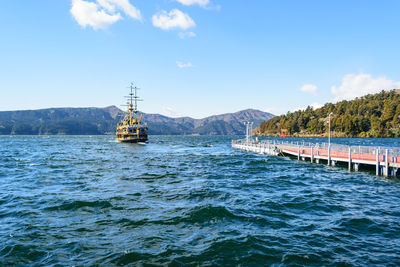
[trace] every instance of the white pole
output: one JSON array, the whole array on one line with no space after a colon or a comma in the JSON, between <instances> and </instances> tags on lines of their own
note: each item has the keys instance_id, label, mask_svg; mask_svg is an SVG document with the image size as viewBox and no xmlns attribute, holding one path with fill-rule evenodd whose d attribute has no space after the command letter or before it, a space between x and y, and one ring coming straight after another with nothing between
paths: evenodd
<instances>
[{"instance_id":1,"label":"white pole","mask_svg":"<svg viewBox=\"0 0 400 267\"><path fill-rule=\"evenodd\" d=\"M313 148L311 145L311 163L313 163L314 155L313 156L314 152L313 154Z\"/></svg>"},{"instance_id":2,"label":"white pole","mask_svg":"<svg viewBox=\"0 0 400 267\"><path fill-rule=\"evenodd\" d=\"M249 141L249 126L247 121L246 123L246 142L248 145Z\"/></svg>"},{"instance_id":3,"label":"white pole","mask_svg":"<svg viewBox=\"0 0 400 267\"><path fill-rule=\"evenodd\" d=\"M349 159L348 166L348 170L351 171L352 162L351 153L351 146L349 146L348 153L348 158L349 156L348 161Z\"/></svg>"},{"instance_id":4,"label":"white pole","mask_svg":"<svg viewBox=\"0 0 400 267\"><path fill-rule=\"evenodd\" d=\"M377 176L380 174L380 170L379 155L379 149L376 149L376 174Z\"/></svg>"},{"instance_id":5,"label":"white pole","mask_svg":"<svg viewBox=\"0 0 400 267\"><path fill-rule=\"evenodd\" d=\"M389 158L388 149L385 149L385 171L384 175L387 176L389 176Z\"/></svg>"},{"instance_id":6,"label":"white pole","mask_svg":"<svg viewBox=\"0 0 400 267\"><path fill-rule=\"evenodd\" d=\"M249 135L251 140L253 127L253 122L249 122L250 124L250 130Z\"/></svg>"},{"instance_id":7,"label":"white pole","mask_svg":"<svg viewBox=\"0 0 400 267\"><path fill-rule=\"evenodd\" d=\"M246 140L246 145L248 142L248 127L247 122L244 122L244 123L246 127L246 134L245 132Z\"/></svg>"},{"instance_id":8,"label":"white pole","mask_svg":"<svg viewBox=\"0 0 400 267\"><path fill-rule=\"evenodd\" d=\"M249 137L251 137L251 129L252 131L251 127L252 129L251 123L250 121L249 124Z\"/></svg>"},{"instance_id":9,"label":"white pole","mask_svg":"<svg viewBox=\"0 0 400 267\"><path fill-rule=\"evenodd\" d=\"M328 139L328 145L330 148L330 134L331 120L331 114L333 113L329 113L329 124Z\"/></svg>"},{"instance_id":10,"label":"white pole","mask_svg":"<svg viewBox=\"0 0 400 267\"><path fill-rule=\"evenodd\" d=\"M332 165L331 164L330 150L330 144L328 147L328 166Z\"/></svg>"}]
</instances>

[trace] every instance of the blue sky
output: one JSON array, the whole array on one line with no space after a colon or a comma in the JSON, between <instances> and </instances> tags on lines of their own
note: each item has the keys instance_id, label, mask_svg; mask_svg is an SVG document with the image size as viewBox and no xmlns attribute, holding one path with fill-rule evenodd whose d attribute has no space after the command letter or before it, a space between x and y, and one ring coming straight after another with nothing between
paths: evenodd
<instances>
[{"instance_id":1,"label":"blue sky","mask_svg":"<svg viewBox=\"0 0 400 267\"><path fill-rule=\"evenodd\" d=\"M195 118L253 108L280 114L310 105L316 106L329 102L352 98L384 89L400 88L399 54L400 40L400 1L279 1L257 0L250 1L224 0L3 0L0 11L0 110L35 109L53 107L101 107L122 104L131 80L141 88L140 95L145 101L140 103L140 109L147 113L160 113L172 116L190 116Z\"/></svg>"}]
</instances>

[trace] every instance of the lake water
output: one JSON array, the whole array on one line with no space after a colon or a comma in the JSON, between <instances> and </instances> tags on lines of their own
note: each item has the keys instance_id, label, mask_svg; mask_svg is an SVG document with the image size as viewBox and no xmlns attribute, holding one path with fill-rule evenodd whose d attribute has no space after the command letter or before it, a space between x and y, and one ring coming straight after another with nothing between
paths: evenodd
<instances>
[{"instance_id":1,"label":"lake water","mask_svg":"<svg viewBox=\"0 0 400 267\"><path fill-rule=\"evenodd\" d=\"M141 145L116 143L113 136L0 136L0 265L58 265L62 266L113 265L227 266L292 265L371 265L400 266L400 184L398 180L378 177L369 172L349 172L344 168L331 167L278 157L255 154L232 150L230 142L233 137L151 136L149 144ZM333 142L372 145L399 146L397 139L333 139ZM323 141L319 139L295 139L310 141Z\"/></svg>"}]
</instances>

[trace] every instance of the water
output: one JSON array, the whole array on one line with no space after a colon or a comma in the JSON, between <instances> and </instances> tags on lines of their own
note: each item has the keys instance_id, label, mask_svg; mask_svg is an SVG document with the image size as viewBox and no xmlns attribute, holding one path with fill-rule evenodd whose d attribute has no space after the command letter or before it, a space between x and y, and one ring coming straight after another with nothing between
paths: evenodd
<instances>
[{"instance_id":1,"label":"water","mask_svg":"<svg viewBox=\"0 0 400 267\"><path fill-rule=\"evenodd\" d=\"M54 136L50 137L4 136L0 138L0 265L60 266L115 265L225 266L294 265L387 265L400 266L400 184L398 180L377 177L368 172L349 172L345 169L232 150L230 146L231 137L186 137L152 136L148 145L120 144L109 136ZM397 145L395 139L336 139L335 142L361 144Z\"/></svg>"}]
</instances>

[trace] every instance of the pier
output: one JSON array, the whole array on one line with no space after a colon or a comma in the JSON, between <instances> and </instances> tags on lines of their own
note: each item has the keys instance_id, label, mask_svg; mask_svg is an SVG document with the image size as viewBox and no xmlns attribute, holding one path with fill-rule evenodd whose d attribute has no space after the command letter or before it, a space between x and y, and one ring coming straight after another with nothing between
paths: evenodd
<instances>
[{"instance_id":1,"label":"pier","mask_svg":"<svg viewBox=\"0 0 400 267\"><path fill-rule=\"evenodd\" d=\"M232 148L262 154L297 158L297 160L309 161L312 163L326 163L328 166L343 165L347 166L349 171L357 171L362 167L375 168L377 175L390 176L394 177L398 175L398 170L400 167L400 148L386 147L360 146L351 146L338 144L316 143L294 142L288 142L273 140L260 141L251 139L248 135L245 140L232 140Z\"/></svg>"}]
</instances>

